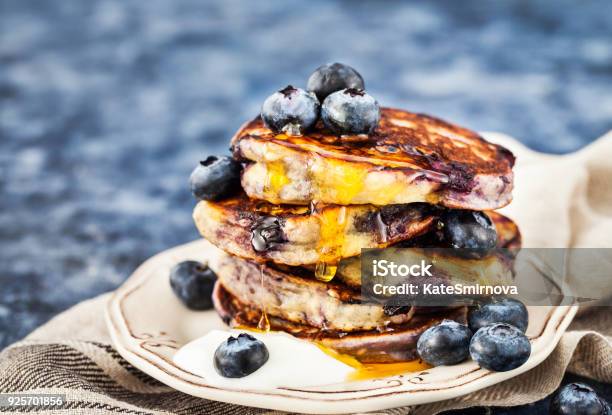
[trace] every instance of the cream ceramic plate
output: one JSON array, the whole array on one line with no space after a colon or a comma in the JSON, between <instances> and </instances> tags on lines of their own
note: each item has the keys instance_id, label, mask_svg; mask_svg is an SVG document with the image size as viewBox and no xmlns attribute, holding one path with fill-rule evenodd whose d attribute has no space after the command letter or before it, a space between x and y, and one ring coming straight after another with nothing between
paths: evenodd
<instances>
[{"instance_id":1,"label":"cream ceramic plate","mask_svg":"<svg viewBox=\"0 0 612 415\"><path fill-rule=\"evenodd\" d=\"M205 379L179 369L173 362L173 356L181 346L215 328L225 327L214 311L198 312L189 311L176 299L169 286L168 277L170 268L178 262L189 259L207 262L216 254L217 250L203 239L165 251L144 262L114 295L107 307L107 324L116 348L123 357L137 368L171 387L194 396L243 405L281 410L311 413L342 413L371 411L407 405L414 405L454 398L489 386L520 374L539 364L551 353L576 312L576 306L529 307L530 319L527 334L532 343L532 355L524 365L510 372L496 373L481 369L472 360L456 366L432 368L425 371L380 379L327 385L323 373L320 386L296 389L278 388L267 390L236 390L213 387Z\"/></svg>"}]
</instances>

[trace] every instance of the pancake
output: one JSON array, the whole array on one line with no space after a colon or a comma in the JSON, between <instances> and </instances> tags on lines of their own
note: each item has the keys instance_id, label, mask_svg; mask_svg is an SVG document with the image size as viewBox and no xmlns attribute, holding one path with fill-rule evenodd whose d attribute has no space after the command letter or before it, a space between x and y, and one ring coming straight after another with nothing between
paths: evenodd
<instances>
[{"instance_id":1,"label":"pancake","mask_svg":"<svg viewBox=\"0 0 612 415\"><path fill-rule=\"evenodd\" d=\"M218 280L234 296L247 306L264 309L268 314L293 322L323 329L327 329L347 332L380 329L391 323L399 324L409 321L412 316L412 310L390 316L386 314L382 305L362 303L359 291L353 290L347 286L333 282L323 282L316 280L311 272L309 276L299 271L289 272L277 269L267 264L259 264L232 256L225 255L218 263L216 269Z\"/></svg>"},{"instance_id":2,"label":"pancake","mask_svg":"<svg viewBox=\"0 0 612 415\"><path fill-rule=\"evenodd\" d=\"M443 209L421 203L385 206L363 205L340 206L336 205L325 205L315 209L306 206L276 205L251 199L242 193L219 202L200 201L194 211L194 220L200 233L213 244L231 254L261 262L269 261L292 266L312 265L320 263L336 263L342 259L359 255L362 248L383 248L405 242L407 246L425 247L430 246L440 247L437 240L431 241L436 222ZM496 226L499 241L498 246L510 249L520 246L520 234L516 225L509 219L495 212L486 212ZM257 250L253 244L253 232L267 222L275 230L274 239L264 250Z\"/></svg>"},{"instance_id":3,"label":"pancake","mask_svg":"<svg viewBox=\"0 0 612 415\"><path fill-rule=\"evenodd\" d=\"M440 210L424 203L385 206L363 205L340 206L336 205L323 205L315 208L303 206L275 205L248 198L244 193L218 202L200 201L193 212L194 220L199 231L211 243L231 254L261 262L270 261L290 265L298 265L322 263L334 263L343 258L359 255L362 248L382 248L420 235L431 229ZM253 232L260 232L266 232L269 243L262 247L253 244Z\"/></svg>"},{"instance_id":4,"label":"pancake","mask_svg":"<svg viewBox=\"0 0 612 415\"><path fill-rule=\"evenodd\" d=\"M502 207L511 201L514 157L506 148L488 142L476 133L430 116L382 107L379 127L369 135L337 136L324 129L320 122L314 131L301 136L278 135L266 128L259 117L245 124L232 139L233 156L248 163L242 175L242 186L250 197L265 200L275 204L296 204L307 205L314 201L340 205L363 204L385 205L424 202L454 208L477 210L490 210Z\"/></svg>"},{"instance_id":5,"label":"pancake","mask_svg":"<svg viewBox=\"0 0 612 415\"><path fill-rule=\"evenodd\" d=\"M270 330L283 331L306 340L314 341L323 346L353 357L363 363L390 363L410 361L417 359L416 346L419 337L426 329L448 318L465 324L467 311L467 307L447 308L433 307L427 309L423 308L406 323L402 324L390 324L383 331L375 330L346 332L324 329L304 324L298 324L273 316L268 317ZM217 282L213 295L213 299L216 310L225 323L232 327L257 327L263 314L261 309L244 304L231 294L221 282Z\"/></svg>"}]
</instances>

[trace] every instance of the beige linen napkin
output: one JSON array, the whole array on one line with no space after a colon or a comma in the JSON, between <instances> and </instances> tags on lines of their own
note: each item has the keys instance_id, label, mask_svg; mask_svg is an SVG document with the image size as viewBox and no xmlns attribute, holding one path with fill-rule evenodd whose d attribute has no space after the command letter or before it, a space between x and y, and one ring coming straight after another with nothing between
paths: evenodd
<instances>
[{"instance_id":1,"label":"beige linen napkin","mask_svg":"<svg viewBox=\"0 0 612 415\"><path fill-rule=\"evenodd\" d=\"M104 307L109 298L107 294L79 304L58 316L0 354L0 392L66 393L70 413L185 414L211 413L216 414L246 414L274 412L204 400L177 392L147 376L130 365L112 347L103 319ZM489 140L505 145L517 155L514 202L502 211L519 223L525 247L612 247L612 132L578 152L563 156L542 155L529 150L509 137L493 133L485 134ZM399 408L382 412L393 414L434 414L444 410L481 406L509 406L523 404L542 399L557 388L566 370L603 382L612 382L612 309L608 307L590 307L574 320L554 351L543 363L526 373L507 381L456 399L410 408ZM612 287L612 276L608 288Z\"/></svg>"}]
</instances>

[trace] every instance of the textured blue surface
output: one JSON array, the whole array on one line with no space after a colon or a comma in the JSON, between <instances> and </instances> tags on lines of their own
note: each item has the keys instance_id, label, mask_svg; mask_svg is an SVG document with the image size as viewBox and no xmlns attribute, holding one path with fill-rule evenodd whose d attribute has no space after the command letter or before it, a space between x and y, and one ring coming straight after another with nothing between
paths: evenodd
<instances>
[{"instance_id":1,"label":"textured blue surface","mask_svg":"<svg viewBox=\"0 0 612 415\"><path fill-rule=\"evenodd\" d=\"M302 87L309 73L321 63L336 60L352 64L363 74L369 91L384 105L432 113L475 129L503 131L538 149L559 153L577 149L612 128L612 3L608 1L447 1L410 3L395 1L182 1L72 0L50 1L0 0L0 347L19 338L60 311L81 300L117 287L143 259L161 250L198 237L191 221L192 200L185 182L195 163L209 153L225 151L231 134L245 120L255 115L265 96L290 82Z\"/></svg>"}]
</instances>

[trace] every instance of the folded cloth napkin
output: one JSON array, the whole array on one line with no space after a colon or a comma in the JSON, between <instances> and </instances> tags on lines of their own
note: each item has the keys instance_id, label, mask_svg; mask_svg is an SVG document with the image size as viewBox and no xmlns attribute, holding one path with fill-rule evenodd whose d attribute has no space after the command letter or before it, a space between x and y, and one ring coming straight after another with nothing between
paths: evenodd
<instances>
[{"instance_id":1,"label":"folded cloth napkin","mask_svg":"<svg viewBox=\"0 0 612 415\"><path fill-rule=\"evenodd\" d=\"M233 405L196 398L171 389L136 369L123 359L113 348L103 321L104 307L110 296L106 294L79 304L54 318L21 341L5 349L0 355L0 392L62 393L68 399L65 408L76 414L111 413L140 414L248 414L277 412ZM505 145L517 155L514 202L503 211L518 223L523 234L524 245L528 247L612 247L612 132L578 152L562 156L544 155L529 150L511 138L498 134L485 134L489 140ZM539 366L510 380L456 399L410 408L399 408L380 412L392 414L434 414L444 410L464 408L474 406L513 406L540 400L556 389L566 371L607 383L612 382L612 309L608 307L592 307L580 312L551 355Z\"/></svg>"}]
</instances>

